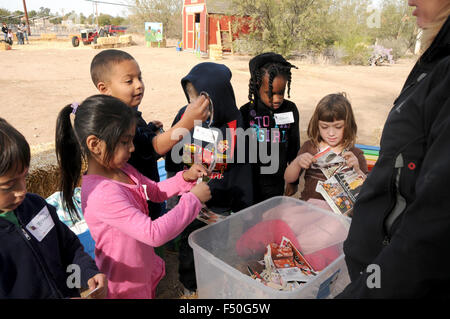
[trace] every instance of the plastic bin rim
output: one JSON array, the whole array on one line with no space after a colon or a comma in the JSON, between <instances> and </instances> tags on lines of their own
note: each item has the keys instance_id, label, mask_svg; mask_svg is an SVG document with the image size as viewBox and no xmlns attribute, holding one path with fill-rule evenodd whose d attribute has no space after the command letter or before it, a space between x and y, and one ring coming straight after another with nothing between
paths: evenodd
<instances>
[{"instance_id":1,"label":"plastic bin rim","mask_svg":"<svg viewBox=\"0 0 450 319\"><path fill-rule=\"evenodd\" d=\"M208 262L223 270L223 271L237 280L243 280L251 286L256 286L269 294L285 295L287 299L288 296L294 295L313 284L317 280L319 279L320 274L325 272L332 268L338 263L342 261L345 257L345 254L343 253L331 263L321 271L320 271L318 276L309 281L302 286L301 289L297 289L292 291L284 291L276 290L265 285L259 282L244 274L235 268L226 263L191 241L193 240L189 237L188 240L189 244L194 249L193 245L196 245L194 252L196 252L204 255L208 255ZM302 299L301 297L296 299Z\"/></svg>"}]
</instances>

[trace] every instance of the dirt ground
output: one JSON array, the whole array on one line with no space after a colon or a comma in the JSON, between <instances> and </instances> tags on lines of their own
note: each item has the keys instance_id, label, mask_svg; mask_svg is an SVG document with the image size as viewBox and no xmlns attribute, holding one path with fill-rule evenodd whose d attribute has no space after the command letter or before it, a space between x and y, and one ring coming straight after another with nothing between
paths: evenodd
<instances>
[{"instance_id":1,"label":"dirt ground","mask_svg":"<svg viewBox=\"0 0 450 319\"><path fill-rule=\"evenodd\" d=\"M72 47L70 41L46 42L34 41L27 45L14 45L12 50L0 52L2 64L0 71L0 86L2 91L0 107L0 116L5 118L25 135L31 145L54 142L55 123L58 112L65 105L76 101L80 102L85 98L97 92L90 78L89 69L91 60L99 51L88 46ZM358 142L373 145L378 144L381 130L394 100L413 65L412 60L403 60L394 65L377 67L317 65L310 65L295 61L291 61L300 68L292 71L291 99L298 106L301 120L300 127L303 141L308 122L317 103L324 95L335 92L345 91L351 100L359 128L358 133ZM143 101L139 108L147 121L157 119L164 123L164 127L169 127L179 108L186 104L186 99L180 84L181 78L189 72L192 67L198 63L212 60L196 57L193 53L176 51L174 46L163 48L147 48L142 44L122 49L133 55L140 65L146 89ZM223 60L216 62L226 64L234 74L232 80L238 107L247 102L249 73L247 56L225 56Z\"/></svg>"},{"instance_id":2,"label":"dirt ground","mask_svg":"<svg viewBox=\"0 0 450 319\"><path fill-rule=\"evenodd\" d=\"M0 83L1 91L0 116L6 119L24 134L30 144L35 148L41 145L51 145L54 141L56 117L62 107L73 102L80 102L87 97L97 92L90 78L89 69L91 60L99 51L87 46L73 47L68 40L51 42L32 41L30 45L14 45L12 50L0 52ZM300 69L292 71L291 99L298 107L301 121L300 125L302 142L306 137L305 132L310 118L317 103L326 94L345 91L351 100L358 126L358 143L373 145L378 145L383 125L394 100L413 65L413 60L402 60L394 65L378 67L315 65L292 61ZM133 55L140 65L146 88L144 99L139 109L143 112L143 117L148 121L155 119L160 120L167 129L180 107L187 103L179 81L196 64L205 61L212 61L205 58L198 58L193 53L176 51L174 42L166 48L147 48L141 39L137 39L137 45L122 49ZM249 74L248 69L249 56L225 56L223 60L216 62L226 64L233 73L232 81L238 106L247 103ZM167 277L163 279L158 289L158 298L178 298L181 294L182 288L177 279L177 253L165 252Z\"/></svg>"}]
</instances>

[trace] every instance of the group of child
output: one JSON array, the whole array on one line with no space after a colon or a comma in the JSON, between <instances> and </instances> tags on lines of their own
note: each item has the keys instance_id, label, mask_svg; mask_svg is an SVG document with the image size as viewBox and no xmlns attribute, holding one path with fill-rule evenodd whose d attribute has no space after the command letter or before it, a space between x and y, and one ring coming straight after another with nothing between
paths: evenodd
<instances>
[{"instance_id":1,"label":"group of child","mask_svg":"<svg viewBox=\"0 0 450 319\"><path fill-rule=\"evenodd\" d=\"M59 113L56 126L56 153L62 176L61 186L64 205L70 213L76 213L72 198L75 187L81 184L82 211L95 243L95 264L85 252L78 239L58 218L53 207L38 196L26 193L25 180L29 165L29 147L23 136L4 120L0 120L0 237L3 243L0 247L0 298L46 298L79 297L79 287L68 287L69 265L79 265L82 287L89 288L94 298L154 298L157 285L165 273L164 262L153 250L180 235L179 276L187 291L195 291L196 285L193 253L187 242L189 234L205 224L195 218L204 206L216 213L226 216L274 196L296 194L299 177L305 171L305 186L301 199L319 198L313 185L326 177L310 168L317 152L328 146L345 158L348 166L363 174L367 174L367 166L360 150L354 147L357 129L350 103L343 94L330 94L320 101L309 124L308 131L309 140L300 147L298 109L294 103L283 98L287 88L289 97L291 85L291 69L296 67L276 53L265 53L250 59L249 102L238 110L231 82L231 71L224 65L213 63L199 63L181 81L188 104L180 109L170 129L164 132L160 121L146 122L138 110L145 88L137 61L125 51L111 49L96 54L91 64L91 77L100 94L88 98L81 103L68 104ZM277 167L274 174L261 173L268 164L258 156L255 163L249 161L253 152L261 153L260 147L276 157ZM241 130L250 130L246 142L256 141L256 149L246 149L244 162L237 159ZM157 160L165 155L167 179L159 183ZM167 200L168 212L163 214L160 203ZM87 164L87 170L82 174L82 167Z\"/></svg>"}]
</instances>

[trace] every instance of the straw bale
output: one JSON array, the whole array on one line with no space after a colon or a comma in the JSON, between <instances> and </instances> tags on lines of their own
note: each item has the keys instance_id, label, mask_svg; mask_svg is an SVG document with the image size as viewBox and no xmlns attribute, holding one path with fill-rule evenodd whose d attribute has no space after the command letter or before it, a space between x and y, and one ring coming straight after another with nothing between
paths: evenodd
<instances>
[{"instance_id":1,"label":"straw bale","mask_svg":"<svg viewBox=\"0 0 450 319\"><path fill-rule=\"evenodd\" d=\"M31 146L31 158L29 172L28 176L26 180L28 192L37 194L44 198L48 197L55 192L60 191L61 176L57 161L54 145L54 143L48 143ZM81 171L84 172L87 167L85 163Z\"/></svg>"},{"instance_id":2,"label":"straw bale","mask_svg":"<svg viewBox=\"0 0 450 319\"><path fill-rule=\"evenodd\" d=\"M61 177L57 163L56 155L54 149L53 149L35 153L32 155L30 164L29 173L27 180L27 191L31 193L35 193L45 198L57 191L59 191Z\"/></svg>"},{"instance_id":3,"label":"straw bale","mask_svg":"<svg viewBox=\"0 0 450 319\"><path fill-rule=\"evenodd\" d=\"M45 41L56 40L57 38L57 37L55 33L42 33L41 36L41 40L47 40Z\"/></svg>"},{"instance_id":4,"label":"straw bale","mask_svg":"<svg viewBox=\"0 0 450 319\"><path fill-rule=\"evenodd\" d=\"M122 35L120 36L119 37L119 43L131 44L132 40L132 36L130 35Z\"/></svg>"},{"instance_id":5,"label":"straw bale","mask_svg":"<svg viewBox=\"0 0 450 319\"><path fill-rule=\"evenodd\" d=\"M101 37L97 39L97 44L102 45L117 44L118 42L118 38L116 37Z\"/></svg>"},{"instance_id":6,"label":"straw bale","mask_svg":"<svg viewBox=\"0 0 450 319\"><path fill-rule=\"evenodd\" d=\"M11 46L8 43L4 42L0 42L0 51L2 51L11 50Z\"/></svg>"}]
</instances>

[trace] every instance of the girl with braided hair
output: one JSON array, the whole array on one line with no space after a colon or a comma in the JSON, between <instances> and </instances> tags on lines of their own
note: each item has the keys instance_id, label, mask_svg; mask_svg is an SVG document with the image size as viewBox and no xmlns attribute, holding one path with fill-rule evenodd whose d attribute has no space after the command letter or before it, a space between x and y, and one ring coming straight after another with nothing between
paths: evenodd
<instances>
[{"instance_id":1,"label":"girl with braided hair","mask_svg":"<svg viewBox=\"0 0 450 319\"><path fill-rule=\"evenodd\" d=\"M256 163L251 159L253 154L248 154L248 161L252 162L253 172L253 183L255 204L271 197L285 195L290 196L296 193L298 185L298 179L295 183L285 185L284 172L289 162L295 159L300 147L299 126L299 115L297 107L294 102L284 99L286 88L290 98L291 76L291 69L296 67L284 59L281 55L271 52L258 55L250 60L249 65L251 77L249 83L249 102L240 108L244 121L245 128L252 128L253 132L248 145L257 145L257 156ZM275 169L266 169L273 166ZM269 156L270 162L265 157Z\"/></svg>"}]
</instances>

